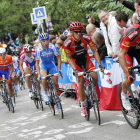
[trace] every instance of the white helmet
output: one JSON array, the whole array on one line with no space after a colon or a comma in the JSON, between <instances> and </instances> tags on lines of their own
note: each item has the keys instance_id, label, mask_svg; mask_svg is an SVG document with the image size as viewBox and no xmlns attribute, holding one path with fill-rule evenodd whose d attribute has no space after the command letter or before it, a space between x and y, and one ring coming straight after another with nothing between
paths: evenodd
<instances>
[{"instance_id":1,"label":"white helmet","mask_svg":"<svg viewBox=\"0 0 140 140\"><path fill-rule=\"evenodd\" d=\"M24 51L26 52L30 52L31 50L31 46L29 44L25 44L24 47Z\"/></svg>"},{"instance_id":2,"label":"white helmet","mask_svg":"<svg viewBox=\"0 0 140 140\"><path fill-rule=\"evenodd\" d=\"M6 53L6 49L4 48L0 48L0 54Z\"/></svg>"}]
</instances>

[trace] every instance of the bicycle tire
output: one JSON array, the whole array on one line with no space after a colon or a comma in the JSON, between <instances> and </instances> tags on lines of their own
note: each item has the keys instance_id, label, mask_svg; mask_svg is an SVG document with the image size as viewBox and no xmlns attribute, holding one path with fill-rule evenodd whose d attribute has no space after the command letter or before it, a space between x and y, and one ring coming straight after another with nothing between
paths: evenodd
<instances>
[{"instance_id":1,"label":"bicycle tire","mask_svg":"<svg viewBox=\"0 0 140 140\"><path fill-rule=\"evenodd\" d=\"M50 101L48 105L53 116L55 116L55 106L54 108L55 105L54 100L51 96L50 98Z\"/></svg>"},{"instance_id":2,"label":"bicycle tire","mask_svg":"<svg viewBox=\"0 0 140 140\"><path fill-rule=\"evenodd\" d=\"M6 105L9 111L10 111L10 107L8 101L8 97L4 92L3 95L3 101Z\"/></svg>"},{"instance_id":3,"label":"bicycle tire","mask_svg":"<svg viewBox=\"0 0 140 140\"><path fill-rule=\"evenodd\" d=\"M14 107L12 101L12 100L7 90L6 89L4 90L7 100L7 102L9 110L10 111L13 113L16 111L14 111Z\"/></svg>"},{"instance_id":4,"label":"bicycle tire","mask_svg":"<svg viewBox=\"0 0 140 140\"><path fill-rule=\"evenodd\" d=\"M33 100L34 100L35 107L38 109L39 109L38 97L37 92L37 88L36 84L32 84L31 88L32 86L32 91L33 97L30 98Z\"/></svg>"},{"instance_id":5,"label":"bicycle tire","mask_svg":"<svg viewBox=\"0 0 140 140\"><path fill-rule=\"evenodd\" d=\"M53 85L53 93L55 102L56 108L60 117L60 119L64 119L63 109L62 106L61 101L58 95L56 95L57 93L55 87ZM59 103L59 108L57 104ZM54 97L57 96L57 98Z\"/></svg>"},{"instance_id":6,"label":"bicycle tire","mask_svg":"<svg viewBox=\"0 0 140 140\"><path fill-rule=\"evenodd\" d=\"M42 97L38 87L36 87L37 95L38 103L42 110L42 112L44 108L43 107Z\"/></svg>"},{"instance_id":7,"label":"bicycle tire","mask_svg":"<svg viewBox=\"0 0 140 140\"><path fill-rule=\"evenodd\" d=\"M97 120L99 126L101 123L101 121L99 108L98 104L99 106L99 101L94 87L93 86L92 84L93 98L93 108L96 120Z\"/></svg>"},{"instance_id":8,"label":"bicycle tire","mask_svg":"<svg viewBox=\"0 0 140 140\"><path fill-rule=\"evenodd\" d=\"M127 122L133 129L137 129L139 126L140 122L137 117L136 114L135 110L131 109L133 110L130 111L125 110L122 104L121 97L122 87L122 83L120 83L118 87L118 96L119 102L121 109L122 112L124 117ZM134 97L131 89L129 88L127 92L129 95L129 99L132 106L134 106L132 104L134 100ZM133 112L132 111L134 112L136 122L132 124L132 122L130 121L128 115L129 117L129 113ZM132 115L130 118L130 120L132 116L133 119L133 117Z\"/></svg>"}]
</instances>

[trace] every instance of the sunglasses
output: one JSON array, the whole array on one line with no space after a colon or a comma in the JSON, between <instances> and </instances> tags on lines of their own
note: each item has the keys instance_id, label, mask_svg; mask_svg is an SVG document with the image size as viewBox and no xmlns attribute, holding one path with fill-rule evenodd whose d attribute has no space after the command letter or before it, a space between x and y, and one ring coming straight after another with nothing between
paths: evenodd
<instances>
[{"instance_id":1,"label":"sunglasses","mask_svg":"<svg viewBox=\"0 0 140 140\"><path fill-rule=\"evenodd\" d=\"M25 52L28 53L32 53L30 52Z\"/></svg>"},{"instance_id":2,"label":"sunglasses","mask_svg":"<svg viewBox=\"0 0 140 140\"><path fill-rule=\"evenodd\" d=\"M74 31L76 34L81 33L81 31Z\"/></svg>"},{"instance_id":3,"label":"sunglasses","mask_svg":"<svg viewBox=\"0 0 140 140\"><path fill-rule=\"evenodd\" d=\"M50 40L42 40L42 42L48 42Z\"/></svg>"}]
</instances>

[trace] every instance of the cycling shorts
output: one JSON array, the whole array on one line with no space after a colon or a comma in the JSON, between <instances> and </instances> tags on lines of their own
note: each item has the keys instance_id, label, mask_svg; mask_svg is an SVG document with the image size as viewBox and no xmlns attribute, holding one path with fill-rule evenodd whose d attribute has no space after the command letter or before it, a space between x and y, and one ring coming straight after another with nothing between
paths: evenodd
<instances>
[{"instance_id":1,"label":"cycling shorts","mask_svg":"<svg viewBox=\"0 0 140 140\"><path fill-rule=\"evenodd\" d=\"M19 68L13 69L13 72L11 73L16 73L18 77L19 75L20 77L20 72Z\"/></svg>"},{"instance_id":2,"label":"cycling shorts","mask_svg":"<svg viewBox=\"0 0 140 140\"><path fill-rule=\"evenodd\" d=\"M9 79L9 69L4 71L0 70L0 77L1 79L3 74L5 77L5 79Z\"/></svg>"},{"instance_id":3,"label":"cycling shorts","mask_svg":"<svg viewBox=\"0 0 140 140\"><path fill-rule=\"evenodd\" d=\"M134 51L130 50L132 51L129 50L125 56L126 61L128 69L133 66L133 57L135 57L138 63L139 65L140 63L140 57L139 53L140 55L140 50L132 50Z\"/></svg>"},{"instance_id":4,"label":"cycling shorts","mask_svg":"<svg viewBox=\"0 0 140 140\"><path fill-rule=\"evenodd\" d=\"M79 59L79 61L75 60L73 60L75 64L76 69L80 72L85 71L90 71L95 69L95 67L90 58L86 58L86 59L80 61Z\"/></svg>"},{"instance_id":5,"label":"cycling shorts","mask_svg":"<svg viewBox=\"0 0 140 140\"><path fill-rule=\"evenodd\" d=\"M40 63L40 71L41 71L45 70L48 74L49 71L49 74L53 74L58 73L58 69L57 66L56 66L54 61L51 62L46 64L47 63Z\"/></svg>"},{"instance_id":6,"label":"cycling shorts","mask_svg":"<svg viewBox=\"0 0 140 140\"><path fill-rule=\"evenodd\" d=\"M36 71L36 69L35 64L31 66L32 65L28 65L30 64L26 62L23 62L23 69L29 68L30 70L35 71Z\"/></svg>"}]
</instances>

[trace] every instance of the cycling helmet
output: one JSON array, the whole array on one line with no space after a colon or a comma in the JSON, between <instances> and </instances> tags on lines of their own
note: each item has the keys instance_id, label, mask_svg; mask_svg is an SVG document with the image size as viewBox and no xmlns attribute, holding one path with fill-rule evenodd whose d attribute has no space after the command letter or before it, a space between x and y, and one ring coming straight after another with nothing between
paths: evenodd
<instances>
[{"instance_id":1,"label":"cycling helmet","mask_svg":"<svg viewBox=\"0 0 140 140\"><path fill-rule=\"evenodd\" d=\"M2 54L6 53L6 49L4 48L0 48L0 54Z\"/></svg>"},{"instance_id":2,"label":"cycling helmet","mask_svg":"<svg viewBox=\"0 0 140 140\"><path fill-rule=\"evenodd\" d=\"M42 33L39 35L39 39L40 41L44 40L48 40L49 38L49 34L47 33Z\"/></svg>"},{"instance_id":3,"label":"cycling helmet","mask_svg":"<svg viewBox=\"0 0 140 140\"><path fill-rule=\"evenodd\" d=\"M75 21L76 22L71 22L69 27L70 31L81 31L83 28L83 24L81 22Z\"/></svg>"},{"instance_id":4,"label":"cycling helmet","mask_svg":"<svg viewBox=\"0 0 140 140\"><path fill-rule=\"evenodd\" d=\"M27 52L31 52L32 49L30 45L29 44L25 44L24 47L24 51Z\"/></svg>"},{"instance_id":5,"label":"cycling helmet","mask_svg":"<svg viewBox=\"0 0 140 140\"><path fill-rule=\"evenodd\" d=\"M140 23L140 11L137 17L138 22Z\"/></svg>"}]
</instances>

